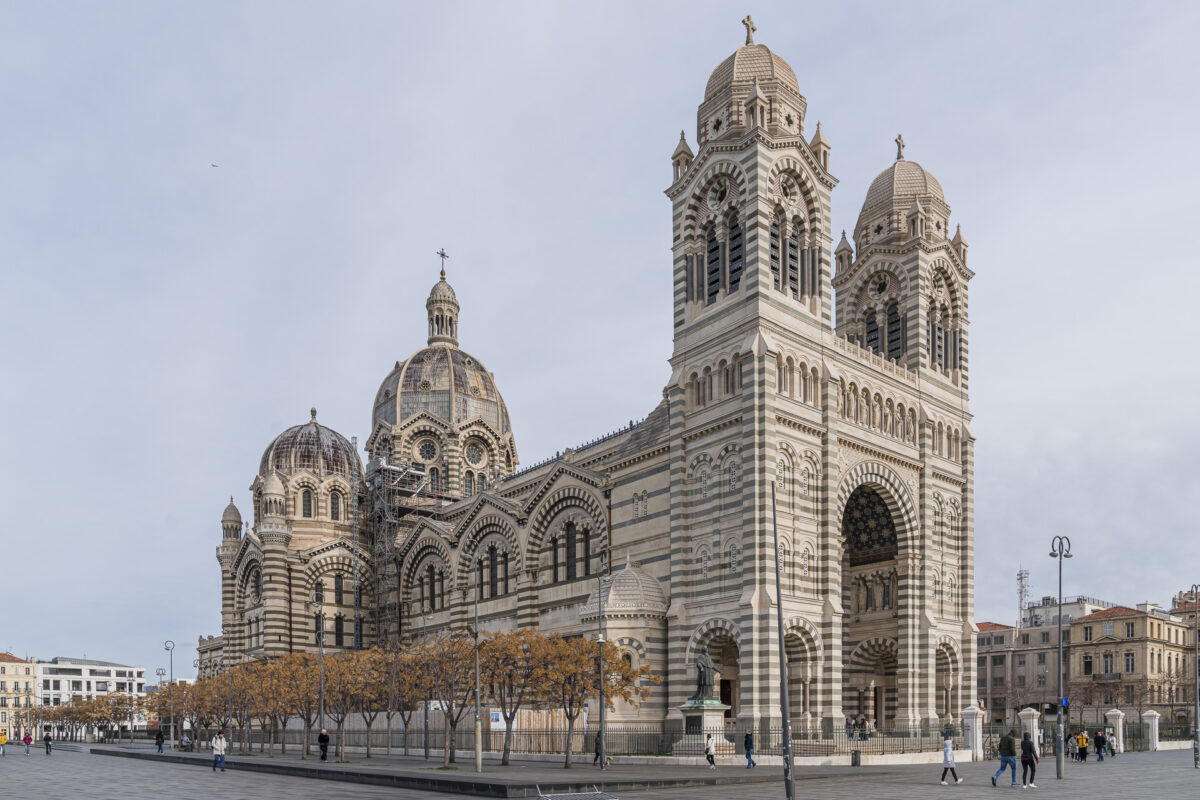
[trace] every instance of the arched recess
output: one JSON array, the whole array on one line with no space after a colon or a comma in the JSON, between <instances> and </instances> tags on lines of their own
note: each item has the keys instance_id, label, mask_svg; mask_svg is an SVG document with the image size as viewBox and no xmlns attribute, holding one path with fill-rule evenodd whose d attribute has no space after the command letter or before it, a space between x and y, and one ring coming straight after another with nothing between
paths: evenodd
<instances>
[{"instance_id":1,"label":"arched recess","mask_svg":"<svg viewBox=\"0 0 1200 800\"><path fill-rule=\"evenodd\" d=\"M718 673L714 688L714 696L730 707L725 713L725 719L736 718L740 708L740 654L742 634L739 626L725 618L712 618L698 626L689 641L684 662L689 668L688 681L685 685L686 696L690 697L697 690L695 670L691 668L702 647L707 647Z\"/></svg>"},{"instance_id":2,"label":"arched recess","mask_svg":"<svg viewBox=\"0 0 1200 800\"><path fill-rule=\"evenodd\" d=\"M445 580L444 593L448 606L449 594L450 569L454 561L444 541L432 535L425 535L411 548L405 557L401 570L402 580L402 599L404 615L420 616L420 609L412 609L412 603L418 599L415 590L419 582L419 575L430 561L443 571Z\"/></svg>"},{"instance_id":3,"label":"arched recess","mask_svg":"<svg viewBox=\"0 0 1200 800\"><path fill-rule=\"evenodd\" d=\"M890 728L896 714L897 704L897 690L898 648L896 640L891 637L875 637L861 642L855 647L845 664L844 675L843 708L854 717L865 717L879 728Z\"/></svg>"},{"instance_id":4,"label":"arched recess","mask_svg":"<svg viewBox=\"0 0 1200 800\"><path fill-rule=\"evenodd\" d=\"M848 470L840 481L835 503L836 518L842 518L851 495L861 486L869 486L877 492L891 513L896 526L899 552L914 551L919 524L915 506L910 490L892 469L878 461L863 461Z\"/></svg>"},{"instance_id":5,"label":"arched recess","mask_svg":"<svg viewBox=\"0 0 1200 800\"><path fill-rule=\"evenodd\" d=\"M793 617L784 624L788 688L793 717L793 727L799 730L805 730L805 722L813 714L811 685L821 673L823 663L821 638L818 628L802 617Z\"/></svg>"},{"instance_id":6,"label":"arched recess","mask_svg":"<svg viewBox=\"0 0 1200 800\"><path fill-rule=\"evenodd\" d=\"M558 522L560 516L574 512L582 517L586 517L591 524L591 545L597 553L607 552L608 533L603 506L598 496L580 485L568 485L551 492L530 515L528 546L524 552L524 567L531 574L536 574L552 527Z\"/></svg>"},{"instance_id":7,"label":"arched recess","mask_svg":"<svg viewBox=\"0 0 1200 800\"><path fill-rule=\"evenodd\" d=\"M944 635L938 638L935 650L935 704L938 719L957 718L961 712L960 702L961 674L961 663L957 643L949 637Z\"/></svg>"},{"instance_id":8,"label":"arched recess","mask_svg":"<svg viewBox=\"0 0 1200 800\"><path fill-rule=\"evenodd\" d=\"M458 561L455 571L455 586L465 589L470 583L470 570L481 542L490 537L499 537L503 539L510 558L514 576L521 562L521 549L517 532L510 520L495 514L489 514L475 519L466 530L462 532L458 548Z\"/></svg>"}]
</instances>

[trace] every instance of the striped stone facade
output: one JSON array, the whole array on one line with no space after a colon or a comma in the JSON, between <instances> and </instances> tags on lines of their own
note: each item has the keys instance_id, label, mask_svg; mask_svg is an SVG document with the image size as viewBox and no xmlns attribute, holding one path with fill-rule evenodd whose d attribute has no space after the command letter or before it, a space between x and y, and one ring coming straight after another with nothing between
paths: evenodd
<instances>
[{"instance_id":1,"label":"striped stone facade","mask_svg":"<svg viewBox=\"0 0 1200 800\"><path fill-rule=\"evenodd\" d=\"M901 156L872 183L851 245L844 233L835 251L831 227L830 145L820 128L805 136L806 102L786 61L750 41L714 70L698 113L697 153L682 138L672 157L674 347L671 376L660 401L644 420L520 472L503 402L487 374L473 378L492 421L438 404L436 379L408 384L413 361L399 362L376 398L367 475L389 461L426 458L440 481L437 507L404 514L387 538L387 563L351 546L345 525L299 545L283 536L297 519L258 514L255 531L218 551L228 582L223 600L235 652L246 652L247 564L260 564L268 595L279 583L302 597L322 573L308 561L316 551L360 559L364 576L380 575L368 642L464 628L478 603L482 628L496 630L526 627L592 637L601 624L635 664L647 664L664 678L643 708L616 708L613 719L681 722L679 707L695 690L695 655L706 646L718 667L719 690L732 726L768 725L779 718L780 683L776 607L781 605L793 728L828 731L859 714L886 728L930 729L972 703L975 680L973 609L973 444L967 400L967 243L947 236L950 210L934 177ZM302 645L290 631L306 627L301 606L278 599L263 604L263 654ZM446 364L474 364L457 349L457 300L444 330L431 314L429 351L447 349ZM295 477L260 473L254 492L282 478L286 510L296 503ZM646 586L657 580L662 599L631 600L623 587ZM385 530L364 518L360 534L371 541ZM474 477L465 456L472 440L480 442ZM443 277L429 301L454 297ZM597 591L606 594L606 615L598 617Z\"/></svg>"}]
</instances>

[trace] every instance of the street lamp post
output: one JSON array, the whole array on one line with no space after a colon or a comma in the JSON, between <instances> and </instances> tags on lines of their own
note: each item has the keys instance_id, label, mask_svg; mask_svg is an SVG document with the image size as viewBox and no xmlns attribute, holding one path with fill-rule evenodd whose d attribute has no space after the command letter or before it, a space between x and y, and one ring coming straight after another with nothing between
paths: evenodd
<instances>
[{"instance_id":1,"label":"street lamp post","mask_svg":"<svg viewBox=\"0 0 1200 800\"><path fill-rule=\"evenodd\" d=\"M1194 768L1200 769L1200 584L1194 583L1190 589L1193 605L1194 635L1194 698L1193 721L1193 746Z\"/></svg>"},{"instance_id":2,"label":"street lamp post","mask_svg":"<svg viewBox=\"0 0 1200 800\"><path fill-rule=\"evenodd\" d=\"M319 648L319 678L318 713L319 719L318 730L324 730L324 674L323 663L325 651L324 643L325 635L325 622L323 605L319 603L314 594L314 598L310 603L310 607L315 610L318 620L318 631L317 635Z\"/></svg>"},{"instance_id":3,"label":"street lamp post","mask_svg":"<svg viewBox=\"0 0 1200 800\"><path fill-rule=\"evenodd\" d=\"M424 759L428 760L430 756L429 713L429 707L430 699L427 692L423 704L423 737ZM427 623L428 619L431 614L431 607L427 604L422 606L421 610L422 620L422 642L427 644Z\"/></svg>"},{"instance_id":4,"label":"street lamp post","mask_svg":"<svg viewBox=\"0 0 1200 800\"><path fill-rule=\"evenodd\" d=\"M165 650L169 653L169 681L168 685L169 697L170 749L172 753L175 749L175 733L173 711L173 651L175 647L175 643L171 640L166 640L163 645Z\"/></svg>"},{"instance_id":5,"label":"street lamp post","mask_svg":"<svg viewBox=\"0 0 1200 800\"><path fill-rule=\"evenodd\" d=\"M606 769L606 713L604 659L603 648L605 643L604 630L604 597L602 580L603 574L602 568L597 575L598 625L598 663L599 707L597 737L597 747L599 755L599 764L602 771Z\"/></svg>"},{"instance_id":6,"label":"street lamp post","mask_svg":"<svg viewBox=\"0 0 1200 800\"><path fill-rule=\"evenodd\" d=\"M233 659L231 655L230 627L223 627L223 660L227 674L227 692L228 712L229 740L232 741L232 726L233 722L232 699L232 673Z\"/></svg>"},{"instance_id":7,"label":"street lamp post","mask_svg":"<svg viewBox=\"0 0 1200 800\"><path fill-rule=\"evenodd\" d=\"M1062 560L1071 557L1071 544L1068 537L1055 535L1052 540L1052 547L1049 556L1058 560L1058 610L1057 617L1058 639L1057 687L1058 694L1056 704L1057 710L1055 748L1056 779L1064 779L1065 749L1063 707L1063 650L1062 627Z\"/></svg>"},{"instance_id":8,"label":"street lamp post","mask_svg":"<svg viewBox=\"0 0 1200 800\"><path fill-rule=\"evenodd\" d=\"M474 626L473 630L475 665L475 700L474 743L475 769L477 773L482 773L482 738L480 696L479 632L479 598L483 587L476 585L474 595ZM475 582L479 585L479 570L474 568Z\"/></svg>"}]
</instances>

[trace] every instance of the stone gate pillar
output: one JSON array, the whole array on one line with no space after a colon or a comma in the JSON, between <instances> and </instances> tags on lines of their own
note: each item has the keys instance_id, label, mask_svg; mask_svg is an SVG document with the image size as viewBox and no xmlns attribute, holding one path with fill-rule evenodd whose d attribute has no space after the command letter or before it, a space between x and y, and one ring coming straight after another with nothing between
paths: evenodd
<instances>
[{"instance_id":1,"label":"stone gate pillar","mask_svg":"<svg viewBox=\"0 0 1200 800\"><path fill-rule=\"evenodd\" d=\"M1112 709L1104 714L1114 732L1115 744L1115 752L1120 753L1125 752L1124 743L1124 734L1123 725L1125 713L1117 709Z\"/></svg>"},{"instance_id":2,"label":"stone gate pillar","mask_svg":"<svg viewBox=\"0 0 1200 800\"><path fill-rule=\"evenodd\" d=\"M1018 715L1020 719L1020 729L1022 734L1028 733L1035 746L1040 746L1038 739L1038 732L1041 718L1041 714L1037 709L1031 708L1025 708L1020 711Z\"/></svg>"},{"instance_id":3,"label":"stone gate pillar","mask_svg":"<svg viewBox=\"0 0 1200 800\"><path fill-rule=\"evenodd\" d=\"M982 731L984 712L974 704L963 709L962 714L962 720L964 735L964 744L972 753L972 761L983 761L983 740Z\"/></svg>"},{"instance_id":4,"label":"stone gate pillar","mask_svg":"<svg viewBox=\"0 0 1200 800\"><path fill-rule=\"evenodd\" d=\"M1148 710L1142 714L1142 720L1148 725L1147 740L1147 749L1152 752L1159 750L1159 726L1160 714L1153 710Z\"/></svg>"}]
</instances>

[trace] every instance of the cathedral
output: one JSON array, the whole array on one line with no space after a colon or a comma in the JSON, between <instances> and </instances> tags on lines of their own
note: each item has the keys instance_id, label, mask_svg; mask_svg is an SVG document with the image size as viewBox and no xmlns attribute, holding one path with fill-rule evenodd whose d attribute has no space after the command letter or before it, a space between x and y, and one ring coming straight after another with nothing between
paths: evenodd
<instances>
[{"instance_id":1,"label":"cathedral","mask_svg":"<svg viewBox=\"0 0 1200 800\"><path fill-rule=\"evenodd\" d=\"M780 677L788 682L795 731L828 731L861 714L885 729L927 732L974 701L973 550L973 443L968 406L967 246L937 179L896 146L896 157L868 186L856 226L835 243L831 228L831 146L820 126L806 127L806 101L788 62L754 39L749 17L745 43L715 67L698 108L694 151L681 133L670 167L674 338L670 379L645 419L521 470L507 407L492 373L466 349L470 326L460 329L460 306L444 270L427 297L426 345L387 371L372 403L370 434L361 445L318 423L317 412L268 443L249 489L250 521L230 502L221 519L222 634L199 639L202 676L239 662L316 649L321 635L329 653L465 629L476 607L485 630L529 628L593 637L600 625L633 666L647 665L662 677L645 706L616 708L609 719L677 725L695 684L694 662L705 649L715 663L715 685L730 725L778 724ZM782 608L786 675L781 677L776 605Z\"/></svg>"}]
</instances>

